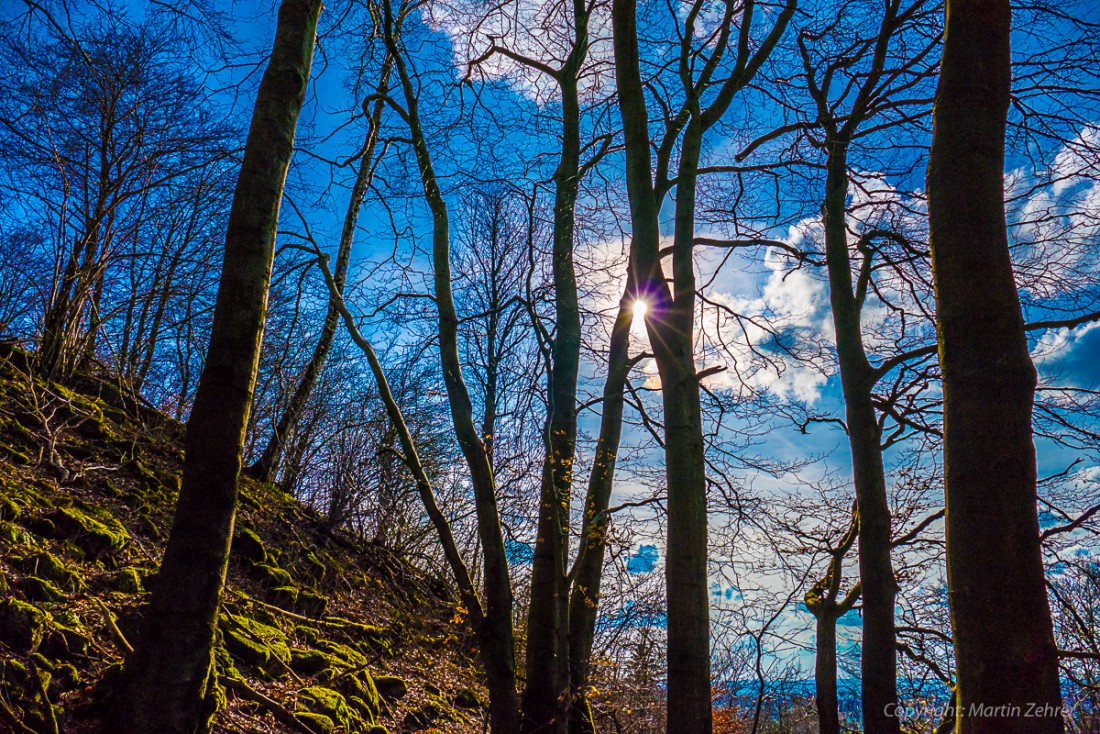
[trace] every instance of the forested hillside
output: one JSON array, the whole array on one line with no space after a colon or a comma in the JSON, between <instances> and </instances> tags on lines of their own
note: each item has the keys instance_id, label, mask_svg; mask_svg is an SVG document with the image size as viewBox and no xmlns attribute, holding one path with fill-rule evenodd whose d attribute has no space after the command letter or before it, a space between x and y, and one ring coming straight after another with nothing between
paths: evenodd
<instances>
[{"instance_id":1,"label":"forested hillside","mask_svg":"<svg viewBox=\"0 0 1100 734\"><path fill-rule=\"evenodd\" d=\"M0 733L202 734L218 732L593 734L1091 734L1100 728L1100 5L1094 0L279 0L5 0L0 14Z\"/></svg>"},{"instance_id":2,"label":"forested hillside","mask_svg":"<svg viewBox=\"0 0 1100 734\"><path fill-rule=\"evenodd\" d=\"M5 598L0 603L0 688L0 731L96 732L118 691L119 669L137 634L136 616L156 583L156 570L169 530L180 479L182 425L134 401L101 377L80 375L65 385L31 376L29 355L7 344L0 363L0 411L5 459L2 465L0 586ZM453 596L440 579L428 577L384 548L338 529L273 485L247 481L243 484L215 653L219 679L214 732L328 732L482 731L484 694Z\"/></svg>"}]
</instances>

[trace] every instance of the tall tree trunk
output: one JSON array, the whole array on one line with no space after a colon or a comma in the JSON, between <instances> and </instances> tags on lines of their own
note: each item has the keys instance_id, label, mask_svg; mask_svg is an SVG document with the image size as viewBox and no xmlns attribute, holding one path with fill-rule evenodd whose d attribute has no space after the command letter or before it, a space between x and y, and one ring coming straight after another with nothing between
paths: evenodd
<instances>
[{"instance_id":1,"label":"tall tree trunk","mask_svg":"<svg viewBox=\"0 0 1100 734\"><path fill-rule=\"evenodd\" d=\"M569 521L577 427L577 387L580 356L581 327L576 276L573 259L575 206L579 188L580 169L580 106L574 71L569 63L558 81L562 93L563 123L562 153L554 178L556 187L552 263L555 303L555 331L551 351L548 392L550 401L545 432L546 457L543 469L538 528L532 572L526 657L526 685L523 698L524 732L562 734L569 722L569 587L567 581ZM574 22L587 25L583 16Z\"/></svg>"},{"instance_id":2,"label":"tall tree trunk","mask_svg":"<svg viewBox=\"0 0 1100 734\"><path fill-rule=\"evenodd\" d=\"M834 140L828 152L826 191L823 209L826 256L834 327L853 468L853 476L860 520L858 558L863 594L863 638L861 659L862 713L866 734L896 734L901 730L896 711L897 698L894 606L897 587L891 561L891 517L887 494L880 431L872 398L875 376L866 354L862 338L861 314L865 289L853 288L851 264L845 221L847 204L848 176L846 157L847 142Z\"/></svg>"},{"instance_id":3,"label":"tall tree trunk","mask_svg":"<svg viewBox=\"0 0 1100 734\"><path fill-rule=\"evenodd\" d=\"M263 482L274 481L287 442L293 435L328 358L340 319L335 301L330 297L328 306L318 341L289 403L280 416L260 457L248 472ZM374 154L385 100L379 99L373 103L369 117L370 128L360 159L358 172L352 189L341 232L334 275L338 289L342 295L345 283L360 210L372 178L374 167ZM386 57L377 89L378 96L386 94L393 61Z\"/></svg>"},{"instance_id":4,"label":"tall tree trunk","mask_svg":"<svg viewBox=\"0 0 1100 734\"><path fill-rule=\"evenodd\" d=\"M945 43L934 116L934 131L928 173L931 250L937 302L937 325L944 394L944 435L948 586L957 663L957 731L962 734L1063 733L1058 667L1042 561L1036 507L1036 462L1031 423L1036 374L1029 356L1021 309L1011 266L1003 202L1005 132L1011 85L1010 0L948 0Z\"/></svg>"},{"instance_id":5,"label":"tall tree trunk","mask_svg":"<svg viewBox=\"0 0 1100 734\"><path fill-rule=\"evenodd\" d=\"M659 207L651 177L650 141L646 104L640 73L635 0L615 0L613 7L614 56L626 151L626 177L631 210L632 258L637 297L648 303L646 322L661 378L665 425L668 522L666 551L667 635L667 734L708 734L712 729L709 638L709 604L706 575L707 554L705 468L698 381L694 365L692 332L694 277L691 255L694 219L694 183L702 132L698 118L693 119L681 149L680 176L677 181L676 224L673 261L674 301L660 265Z\"/></svg>"},{"instance_id":6,"label":"tall tree trunk","mask_svg":"<svg viewBox=\"0 0 1100 734\"><path fill-rule=\"evenodd\" d=\"M705 448L703 437L699 382L694 361L694 318L695 286L693 252L696 178L704 130L696 117L687 125L681 149L677 180L673 251L674 298L670 305L658 296L655 307L647 312L647 327L661 378L665 427L668 524L665 568L668 622L668 734L704 734L712 728L712 703L710 673L709 597L707 575L708 547Z\"/></svg>"},{"instance_id":7,"label":"tall tree trunk","mask_svg":"<svg viewBox=\"0 0 1100 734\"><path fill-rule=\"evenodd\" d=\"M514 628L512 618L514 598L512 592L509 567L497 502L495 480L486 447L474 423L472 402L462 372L458 349L459 320L453 298L450 256L450 234L448 209L437 180L420 118L416 88L405 60L398 46L393 11L388 0L382 4L386 23L385 42L394 62L406 101L406 120L409 127L426 200L432 215L432 249L433 279L438 320L440 361L452 420L458 442L469 471L474 496L478 535L482 547L484 588L484 616L477 629L490 697L489 714L494 734L509 734L520 731L520 708L516 685Z\"/></svg>"},{"instance_id":8,"label":"tall tree trunk","mask_svg":"<svg viewBox=\"0 0 1100 734\"><path fill-rule=\"evenodd\" d=\"M260 85L230 215L210 345L187 428L184 474L173 526L133 655L126 661L127 689L105 729L128 734L190 734L208 729L213 715L215 681L213 643L234 520L244 438L256 376L282 191L293 148L294 132L309 78L320 0L284 0L280 8L271 58Z\"/></svg>"}]
</instances>

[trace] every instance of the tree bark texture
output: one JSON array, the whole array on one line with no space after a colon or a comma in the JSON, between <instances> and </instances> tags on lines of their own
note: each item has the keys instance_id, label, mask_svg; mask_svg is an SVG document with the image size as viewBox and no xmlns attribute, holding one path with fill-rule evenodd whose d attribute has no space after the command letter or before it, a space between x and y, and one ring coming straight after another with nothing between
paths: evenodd
<instances>
[{"instance_id":1,"label":"tree bark texture","mask_svg":"<svg viewBox=\"0 0 1100 734\"><path fill-rule=\"evenodd\" d=\"M229 220L210 345L187 428L183 479L173 526L135 651L126 662L127 688L105 729L128 734L190 734L208 729L213 715L214 689L213 643L233 528L243 444L256 377L282 191L293 148L295 130L309 78L320 0L285 0L280 7L272 55L259 88Z\"/></svg>"},{"instance_id":2,"label":"tree bark texture","mask_svg":"<svg viewBox=\"0 0 1100 734\"><path fill-rule=\"evenodd\" d=\"M944 396L944 439L948 585L957 664L957 730L961 734L1051 734L1063 732L1058 668L1041 554L1036 506L1036 462L1031 423L1036 375L1029 353L1008 247L1003 194L1005 132L1011 85L1010 0L948 0L945 43L934 114L934 131L928 173L931 250L937 302L937 327Z\"/></svg>"}]
</instances>

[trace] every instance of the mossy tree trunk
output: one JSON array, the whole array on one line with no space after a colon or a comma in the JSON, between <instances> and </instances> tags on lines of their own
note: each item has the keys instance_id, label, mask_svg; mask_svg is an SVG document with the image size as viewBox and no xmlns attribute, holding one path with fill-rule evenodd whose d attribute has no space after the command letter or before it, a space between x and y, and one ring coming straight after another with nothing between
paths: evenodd
<instances>
[{"instance_id":1,"label":"mossy tree trunk","mask_svg":"<svg viewBox=\"0 0 1100 734\"><path fill-rule=\"evenodd\" d=\"M171 534L134 651L126 662L127 686L105 728L128 734L190 734L208 729L215 709L216 683L213 664L213 645L234 520L244 438L256 377L282 191L292 152L296 125L309 77L321 0L284 0L280 8L271 58L259 88L229 220L210 345L187 428L183 479Z\"/></svg>"},{"instance_id":2,"label":"mossy tree trunk","mask_svg":"<svg viewBox=\"0 0 1100 734\"><path fill-rule=\"evenodd\" d=\"M1036 506L1036 461L1031 422L1036 375L1029 353L1009 252L1004 207L1004 146L1011 85L1010 0L948 0L945 42L935 106L933 139L928 171L931 248L937 304L937 326L944 395L944 447L948 586L957 664L957 731L963 734L1059 734L1064 730L1056 653L1042 562Z\"/></svg>"}]
</instances>

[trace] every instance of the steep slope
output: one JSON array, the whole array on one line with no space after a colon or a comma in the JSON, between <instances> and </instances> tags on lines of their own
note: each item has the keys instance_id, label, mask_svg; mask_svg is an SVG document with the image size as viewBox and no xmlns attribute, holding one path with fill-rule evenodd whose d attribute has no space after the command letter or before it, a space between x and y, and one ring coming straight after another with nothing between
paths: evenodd
<instances>
[{"instance_id":1,"label":"steep slope","mask_svg":"<svg viewBox=\"0 0 1100 734\"><path fill-rule=\"evenodd\" d=\"M114 690L122 660L133 636L144 595L156 582L155 568L168 532L181 469L182 425L132 400L102 379L84 376L63 387L33 378L25 351L0 344L0 732L91 732ZM218 642L218 670L226 699L214 725L218 732L336 732L483 731L483 693L479 687L472 649L443 584L426 577L385 550L324 527L318 515L274 486L244 482Z\"/></svg>"}]
</instances>

